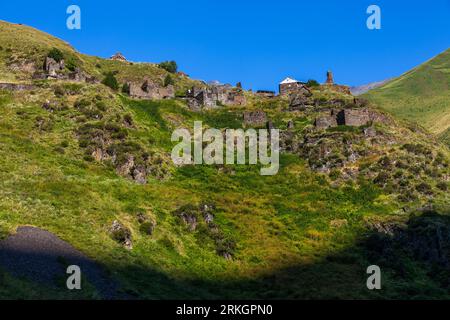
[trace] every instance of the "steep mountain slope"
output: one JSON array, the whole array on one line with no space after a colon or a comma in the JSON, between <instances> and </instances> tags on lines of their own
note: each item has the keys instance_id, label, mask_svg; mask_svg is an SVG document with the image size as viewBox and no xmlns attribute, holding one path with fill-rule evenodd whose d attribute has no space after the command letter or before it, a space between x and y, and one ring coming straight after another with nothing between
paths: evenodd
<instances>
[{"instance_id":1,"label":"steep mountain slope","mask_svg":"<svg viewBox=\"0 0 450 320\"><path fill-rule=\"evenodd\" d=\"M437 135L442 134L450 127L450 48L439 55L379 88L372 90L363 96L367 98L384 109L401 118L416 122Z\"/></svg>"},{"instance_id":2,"label":"steep mountain slope","mask_svg":"<svg viewBox=\"0 0 450 320\"><path fill-rule=\"evenodd\" d=\"M7 83L0 92L0 239L16 232L18 226L29 225L50 231L105 268L120 286L120 293L135 298L421 298L449 298L447 258L450 258L449 240L438 235L448 234L450 161L448 150L426 131L402 121L397 121L363 101L327 88L315 88L308 96L265 98L245 91L246 104L191 111L184 97L160 100L136 100L120 90L114 90L98 81L89 82L65 78L50 79L42 76L45 59L54 48L61 50L67 65L59 73L68 74L67 61L71 61L85 73L100 80L112 71L121 86L127 81L149 79L159 82L169 73L153 64L132 64L81 55L61 41L28 27L0 22L0 82ZM279 173L273 176L260 176L260 165L174 165L170 159L172 131L178 128L192 129L194 120L203 121L204 127L224 128L263 127L265 123L243 125L243 114L262 110L274 126L281 130L282 155ZM0 298L99 298L99 294L85 278L82 292L68 292L62 274L53 286L14 276L0 264ZM370 120L362 125L338 125L319 128L319 120L332 118L335 110L352 111L353 120L370 116ZM384 291L369 291L366 287L366 267L374 263L382 264ZM171 74L178 92L199 82L180 75ZM23 251L24 259L36 253Z\"/></svg>"}]
</instances>

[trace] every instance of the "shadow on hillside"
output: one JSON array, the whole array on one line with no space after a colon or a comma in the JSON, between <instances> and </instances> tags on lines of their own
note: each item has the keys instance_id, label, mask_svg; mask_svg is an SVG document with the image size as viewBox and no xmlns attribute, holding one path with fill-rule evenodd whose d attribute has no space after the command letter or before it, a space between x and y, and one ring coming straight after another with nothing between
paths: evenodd
<instances>
[{"instance_id":1,"label":"shadow on hillside","mask_svg":"<svg viewBox=\"0 0 450 320\"><path fill-rule=\"evenodd\" d=\"M375 223L362 241L355 246L329 256L319 262L306 265L295 265L252 279L209 281L200 279L188 280L178 280L152 269L136 266L117 267L113 272L121 275L122 288L119 288L108 274L104 273L99 266L93 267L90 261L73 261L80 263L83 270L87 270L86 276L101 293L103 298L154 299L358 299L426 299L450 297L450 217L429 212L417 217L413 216L405 223L384 221ZM37 281L48 280L48 268L41 263L58 261L58 257L21 252L7 251L0 254L17 258L12 260L18 265L8 269L11 273ZM367 275L366 270L371 263L380 266L382 273L382 290L368 290L366 286ZM64 282L53 282L58 290L67 290ZM33 272L26 270L26 266L38 261L40 268L32 267ZM57 272L65 279L67 276L61 267ZM108 288L106 292L102 288Z\"/></svg>"}]
</instances>

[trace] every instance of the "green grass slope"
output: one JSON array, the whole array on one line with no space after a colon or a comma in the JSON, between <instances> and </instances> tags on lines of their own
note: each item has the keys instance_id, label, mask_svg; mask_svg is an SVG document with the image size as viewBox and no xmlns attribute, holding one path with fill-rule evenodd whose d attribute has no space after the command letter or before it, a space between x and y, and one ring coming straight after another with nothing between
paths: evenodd
<instances>
[{"instance_id":1,"label":"green grass slope","mask_svg":"<svg viewBox=\"0 0 450 320\"><path fill-rule=\"evenodd\" d=\"M377 89L372 90L363 95L387 111L400 118L416 122L436 134L441 134L447 130L450 126L450 48L439 55Z\"/></svg>"},{"instance_id":2,"label":"green grass slope","mask_svg":"<svg viewBox=\"0 0 450 320\"><path fill-rule=\"evenodd\" d=\"M14 67L29 62L40 63L51 48L55 47L77 60L86 72L99 76L103 70L118 69L118 78L156 76L163 71L153 66L124 64L81 55L59 40L31 28L1 22L0 27L0 61L2 82L32 82L36 87L23 91L0 90L0 238L6 237L22 225L32 225L51 231L105 267L127 295L141 299L245 298L290 299L313 298L450 298L449 271L420 252L406 250L401 242L409 233L391 225L411 225L411 231L419 230L415 241L423 240L427 248L442 250L449 243L436 242L435 233L446 232L449 197L449 152L428 135L415 127L410 128L401 122L374 125L378 135L372 139L365 137L364 128L341 126L330 130L314 131L312 124L321 110L288 111L288 101L282 98L262 99L249 95L248 105L192 112L182 99L155 101L134 100L101 84L78 83L62 80L32 80L29 73ZM170 153L174 144L170 140L173 130L180 127L192 128L194 120L202 120L205 127L241 128L243 111L263 109L278 128L285 130L290 120L296 125L291 137L282 139L290 151L282 152L279 174L272 176L260 176L258 166L199 165L178 167L170 162ZM99 298L92 285L74 295L63 287L48 287L15 277L0 268L0 299ZM197 230L191 231L176 213L182 208L194 210L203 203L214 204L214 226L207 226L199 214ZM117 163L131 155L149 167L150 171L146 184L139 184L118 171ZM128 250L112 238L108 230L115 219L130 229L134 249ZM366 286L366 267L378 263L383 269L383 291L369 291ZM93 155L106 141L117 159L98 160ZM138 218L142 213L157 223L151 235L145 232ZM352 100L329 92L313 92L323 102L337 98ZM415 211L425 205L434 205L437 217L422 216L422 211ZM305 153L298 151L305 136L313 142ZM314 166L336 164L329 173L313 170ZM228 261L220 253L226 251L233 255Z\"/></svg>"}]
</instances>

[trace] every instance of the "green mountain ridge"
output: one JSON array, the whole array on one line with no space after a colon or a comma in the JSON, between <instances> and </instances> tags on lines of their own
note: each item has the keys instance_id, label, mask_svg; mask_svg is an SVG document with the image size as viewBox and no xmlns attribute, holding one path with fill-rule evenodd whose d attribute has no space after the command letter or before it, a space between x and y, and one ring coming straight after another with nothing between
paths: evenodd
<instances>
[{"instance_id":1,"label":"green mountain ridge","mask_svg":"<svg viewBox=\"0 0 450 320\"><path fill-rule=\"evenodd\" d=\"M113 61L81 54L62 41L29 27L0 21L0 83L8 84L0 93L0 238L6 238L22 226L35 226L53 233L102 266L118 285L119 294L138 299L398 299L449 298L450 241L441 235L450 235L449 213L450 151L427 131L406 121L395 119L367 102L325 86L310 88L311 94L301 93L293 99L281 96L270 98L244 91L245 104L190 110L185 90L205 84L180 74L170 73L154 64ZM280 170L275 176L260 176L260 165L174 165L169 157L172 149L171 133L178 128L192 128L194 121L202 121L205 128L263 128L267 123L244 123L244 114L263 111L272 125L280 129L281 143ZM65 272L51 285L16 276L0 262L0 299L102 299L100 292L85 278L81 292L69 292L65 286ZM119 89L128 82L149 79L161 86L169 74L178 93L171 99L138 100ZM351 111L355 118L372 117L362 125L337 125L321 129L317 120L331 120L334 110ZM58 79L47 79L44 69L45 60L55 48L61 51L65 64ZM383 290L368 290L366 268L376 263L383 269ZM83 72L98 81L76 81L64 77L72 71L69 67ZM106 86L104 78L113 74L119 90Z\"/></svg>"},{"instance_id":2,"label":"green mountain ridge","mask_svg":"<svg viewBox=\"0 0 450 320\"><path fill-rule=\"evenodd\" d=\"M370 91L362 95L385 110L400 118L415 122L429 130L433 133L445 137L444 132L450 128L450 48L442 53L395 79L380 87Z\"/></svg>"}]
</instances>

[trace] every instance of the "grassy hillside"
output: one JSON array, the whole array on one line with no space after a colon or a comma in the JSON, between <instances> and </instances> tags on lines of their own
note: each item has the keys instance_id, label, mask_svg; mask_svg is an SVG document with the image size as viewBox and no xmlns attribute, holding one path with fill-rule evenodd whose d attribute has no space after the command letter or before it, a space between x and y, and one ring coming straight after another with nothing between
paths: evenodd
<instances>
[{"instance_id":1,"label":"grassy hillside","mask_svg":"<svg viewBox=\"0 0 450 320\"><path fill-rule=\"evenodd\" d=\"M363 95L384 109L401 118L405 119L418 123L432 132L439 135L446 131L450 126L450 48L439 55L379 88L373 90Z\"/></svg>"},{"instance_id":2,"label":"grassy hillside","mask_svg":"<svg viewBox=\"0 0 450 320\"><path fill-rule=\"evenodd\" d=\"M368 138L366 130L370 126L354 127L341 126L320 131L314 129L314 119L329 109L328 103L339 100L348 107L354 107L352 97L316 89L313 96L320 105L314 109L292 111L286 98L265 99L248 94L248 105L240 107L226 107L198 112L190 111L183 99L152 101L134 100L99 83L72 82L65 80L34 80L23 65L31 61L38 66L51 48L59 48L68 60L72 56L89 75L100 76L104 70L116 70L119 82L132 77L158 77L166 72L153 65L127 64L81 55L59 40L30 28L1 22L0 27L0 82L24 82L33 84L35 88L23 91L0 90L0 238L6 237L22 225L33 225L54 233L102 265L120 285L121 291L135 298L151 299L204 298L449 298L448 269L416 249L443 250L448 256L447 243L436 242L435 232L447 232L449 207L449 151L420 129L380 114L384 121L371 127L377 134ZM193 120L202 120L205 127L241 128L244 111L263 110L282 132L281 168L276 176L260 176L259 166L217 165L175 166L170 159L172 131L178 127L193 128ZM14 276L0 268L0 298L101 298L92 286L78 293L67 292L63 287L49 287ZM383 267L383 291L369 291L366 287L366 267L376 262ZM113 220L118 220L132 232L133 250L128 250L108 232ZM148 173L147 182L139 185L129 174L123 174L123 163L134 157L136 167L146 166ZM214 226L205 222L198 207L210 203L214 209ZM196 216L198 224L194 231L185 224L178 214L183 210ZM149 235L139 221L139 215L145 215L157 225ZM416 231L413 248L400 242ZM196 80L176 78L178 88L192 84ZM114 155L110 157L97 156L106 152ZM289 120L294 124L294 129L287 129ZM231 259L224 259L224 253L231 254ZM432 206L433 214L423 208Z\"/></svg>"},{"instance_id":3,"label":"grassy hillside","mask_svg":"<svg viewBox=\"0 0 450 320\"><path fill-rule=\"evenodd\" d=\"M44 61L50 49L55 48L63 52L66 64L79 69L101 81L108 72L114 72L121 86L126 81L134 81L141 80L145 77L161 84L169 73L163 69L159 68L156 63L139 63L115 61L81 54L76 51L67 43L59 39L28 26L8 23L0 20L0 82L20 82L29 81L36 72L42 71ZM179 92L191 87L200 82L175 74L170 74L174 81L175 89Z\"/></svg>"}]
</instances>

